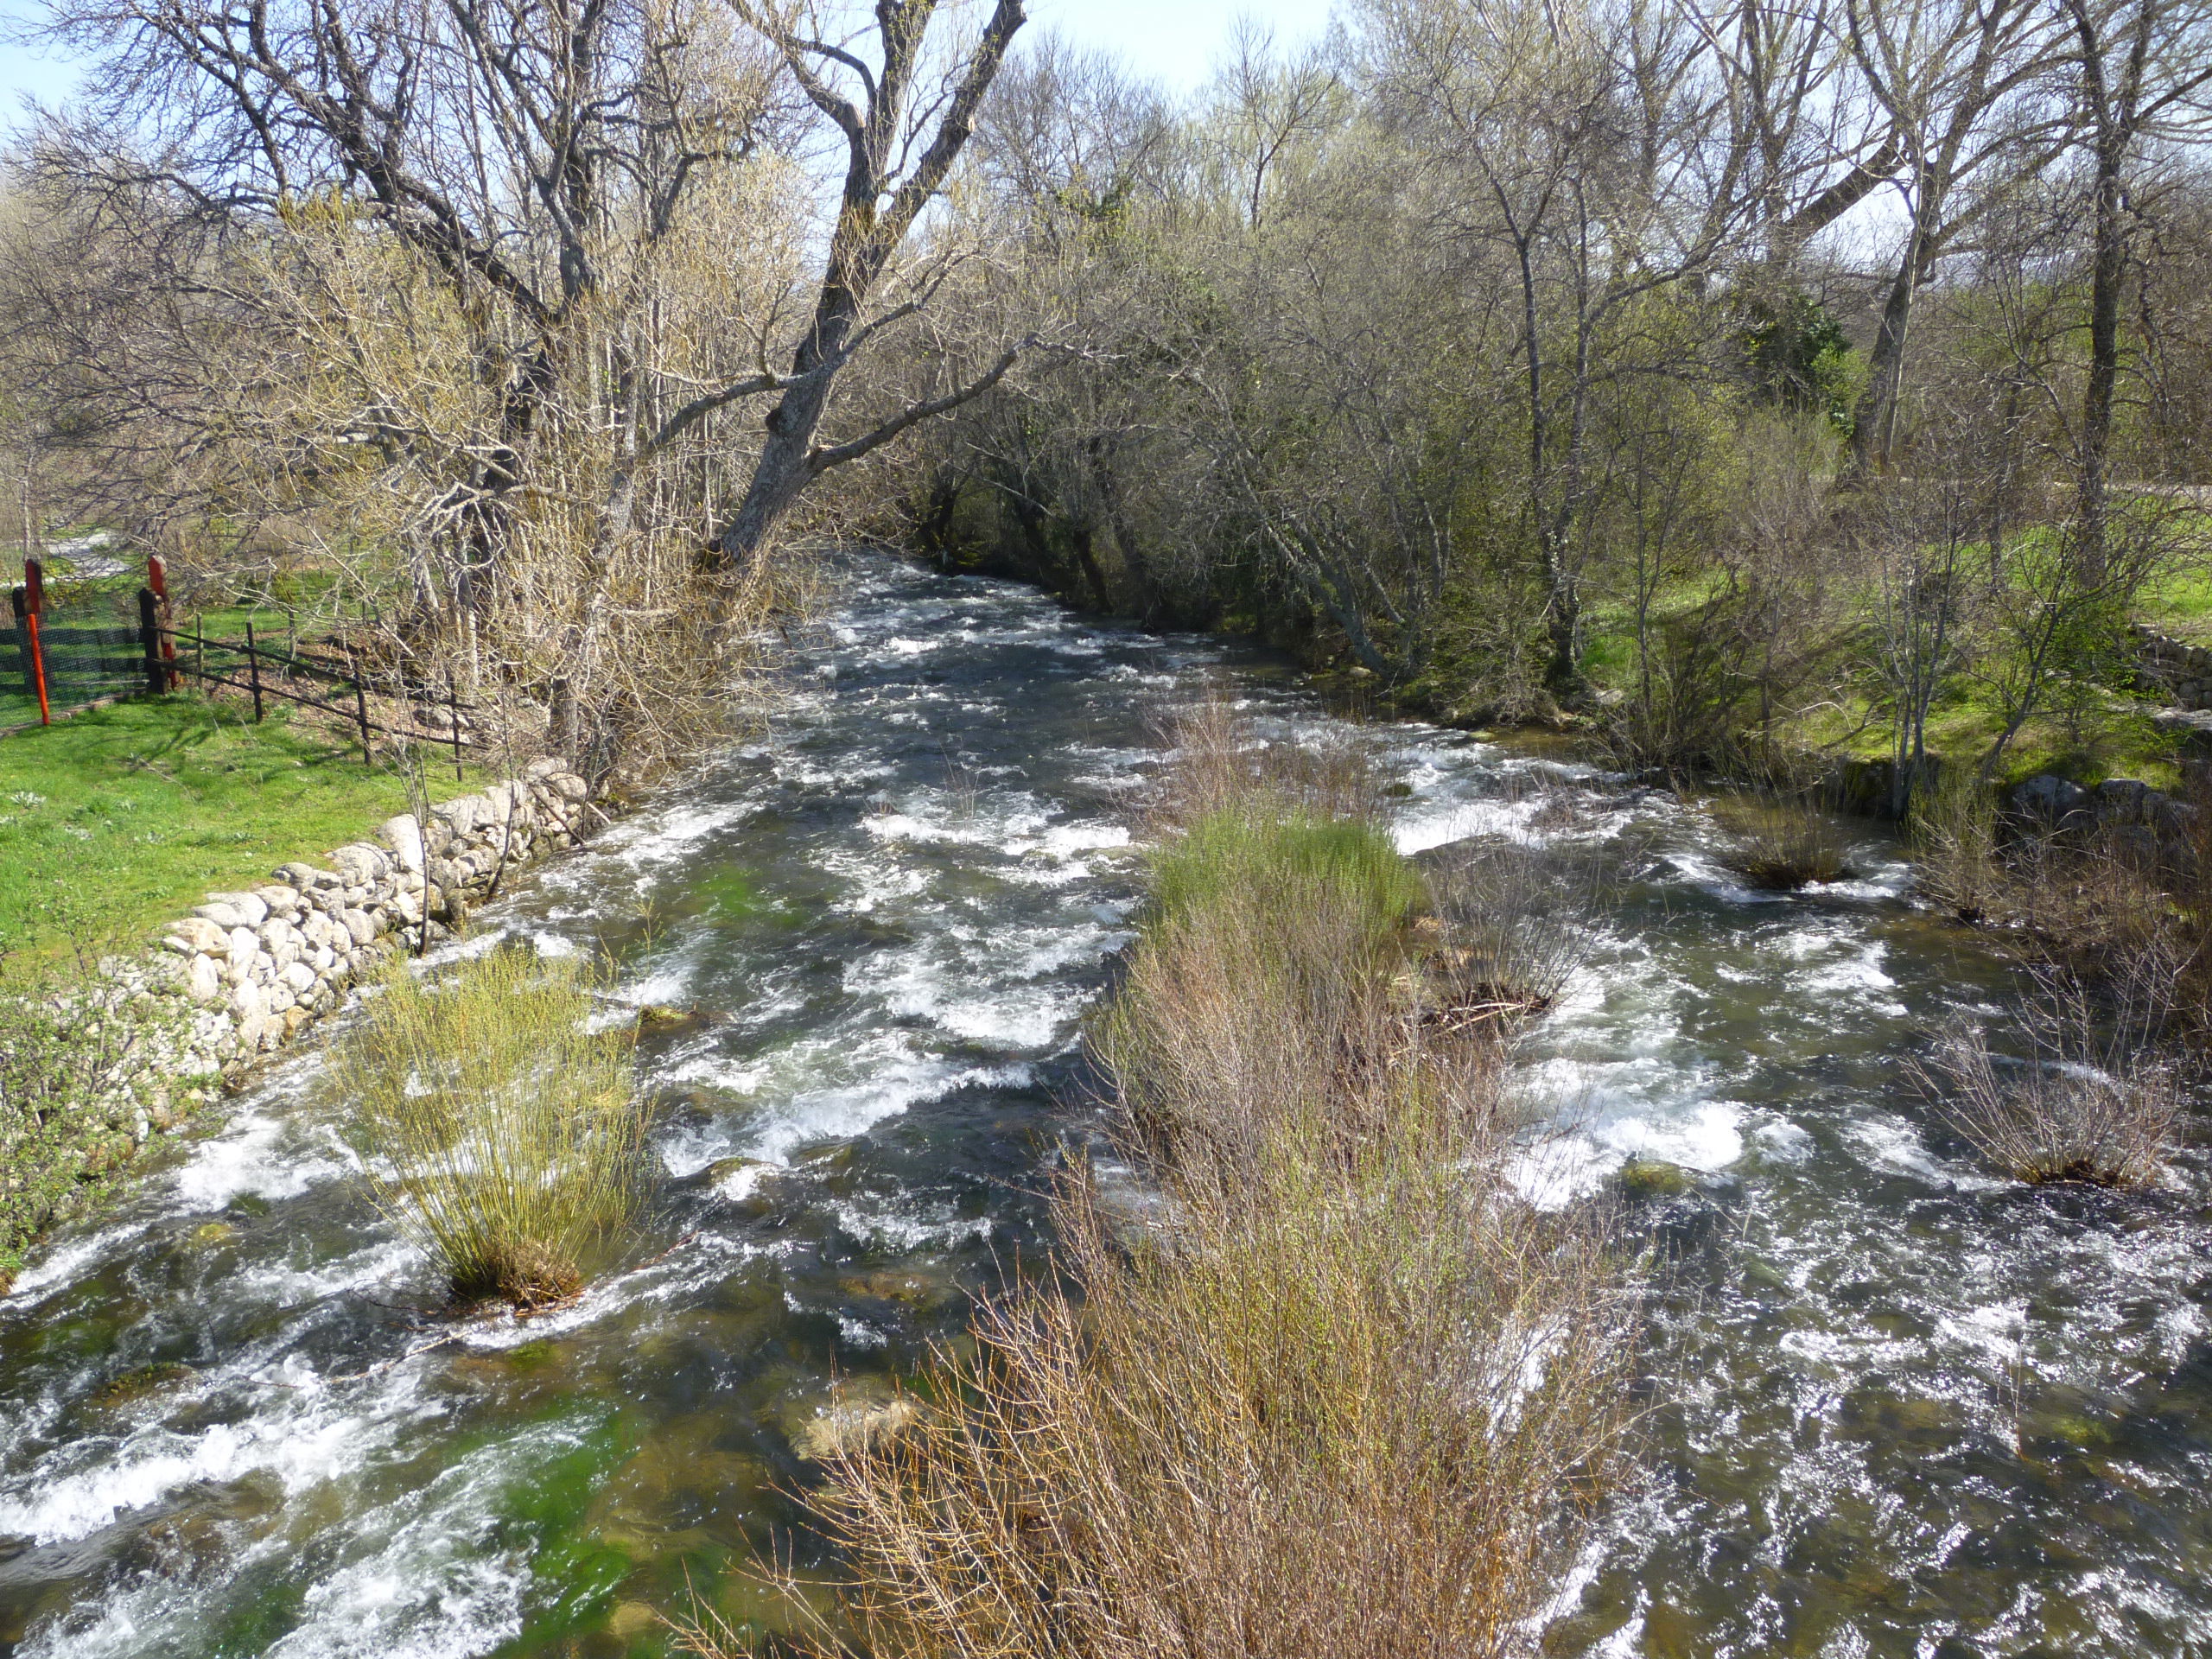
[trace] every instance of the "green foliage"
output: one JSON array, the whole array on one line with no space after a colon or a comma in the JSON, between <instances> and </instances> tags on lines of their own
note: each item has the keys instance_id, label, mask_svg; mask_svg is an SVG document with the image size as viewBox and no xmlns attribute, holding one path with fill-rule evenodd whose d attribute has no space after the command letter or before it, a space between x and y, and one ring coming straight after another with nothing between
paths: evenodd
<instances>
[{"instance_id":1,"label":"green foliage","mask_svg":"<svg viewBox=\"0 0 2212 1659\"><path fill-rule=\"evenodd\" d=\"M1153 893L1162 925L1182 925L1224 908L1300 916L1325 909L1358 915L1377 944L1392 933L1427 899L1423 880L1379 827L1362 822L1320 819L1298 811L1280 817L1230 810L1202 817L1157 855L1153 867Z\"/></svg>"},{"instance_id":2,"label":"green foliage","mask_svg":"<svg viewBox=\"0 0 2212 1659\"><path fill-rule=\"evenodd\" d=\"M1760 297L1746 303L1742 338L1746 367L1761 397L1791 410L1823 416L1839 435L1848 440L1855 428L1855 411L1866 374L1864 359L1850 344L1840 322L1812 296L1792 289L1777 298Z\"/></svg>"},{"instance_id":3,"label":"green foliage","mask_svg":"<svg viewBox=\"0 0 2212 1659\"><path fill-rule=\"evenodd\" d=\"M587 1269L617 1244L639 1199L638 1162L647 1116L631 1077L634 1024L594 1025L598 1008L582 967L509 946L461 963L434 978L396 963L368 1003L363 1021L338 1050L335 1077L354 1106L352 1135L380 1206L448 1272L456 1299L502 1298L522 1306L558 1300L580 1290Z\"/></svg>"},{"instance_id":4,"label":"green foliage","mask_svg":"<svg viewBox=\"0 0 2212 1659\"><path fill-rule=\"evenodd\" d=\"M169 1036L176 1017L147 997L130 995L85 966L0 954L0 1286L19 1268L22 1249L39 1233L85 1205L138 1151L135 1124L146 1083L133 1063ZM172 1077L166 1084L179 1090L202 1080Z\"/></svg>"}]
</instances>

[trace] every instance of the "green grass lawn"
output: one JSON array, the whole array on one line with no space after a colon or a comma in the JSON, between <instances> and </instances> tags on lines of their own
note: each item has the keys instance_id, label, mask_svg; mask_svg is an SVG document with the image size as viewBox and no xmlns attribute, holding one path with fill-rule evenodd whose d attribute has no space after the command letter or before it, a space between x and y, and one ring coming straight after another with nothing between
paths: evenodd
<instances>
[{"instance_id":1,"label":"green grass lawn","mask_svg":"<svg viewBox=\"0 0 2212 1659\"><path fill-rule=\"evenodd\" d=\"M366 770L359 748L312 730L279 703L256 726L238 704L185 692L117 703L0 740L0 945L40 956L59 955L77 945L99 950L144 937L159 924L188 912L206 892L265 881L279 862L317 859L338 844L365 836L385 818L410 809L406 785L387 760ZM459 786L433 771L433 798L444 798Z\"/></svg>"}]
</instances>

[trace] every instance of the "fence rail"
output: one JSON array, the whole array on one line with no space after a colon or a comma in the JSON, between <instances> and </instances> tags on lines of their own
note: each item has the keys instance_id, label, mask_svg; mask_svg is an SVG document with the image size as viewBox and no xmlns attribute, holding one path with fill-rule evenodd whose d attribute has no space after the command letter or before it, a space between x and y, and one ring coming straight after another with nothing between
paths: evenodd
<instances>
[{"instance_id":1,"label":"fence rail","mask_svg":"<svg viewBox=\"0 0 2212 1659\"><path fill-rule=\"evenodd\" d=\"M197 621L189 634L168 625L165 574L159 558L147 560L147 583L132 596L113 582L69 584L56 592L37 559L25 561L25 583L11 594L22 696L37 707L37 725L137 693L157 694L175 689L185 679L233 689L251 696L254 721L261 721L269 697L334 715L358 731L365 765L373 765L373 734L450 749L457 779L461 778L464 750L486 747L482 740L463 735L461 715L477 709L461 700L448 675L442 705L449 730L429 732L371 718L369 677L350 648L344 664L295 648L273 652L257 641L251 620L245 621L245 642L208 637ZM351 697L317 696L296 689L302 679ZM403 682L399 702L441 708L441 699L408 696Z\"/></svg>"},{"instance_id":2,"label":"fence rail","mask_svg":"<svg viewBox=\"0 0 2212 1659\"><path fill-rule=\"evenodd\" d=\"M255 643L250 621L245 643L207 638L197 630L191 633L155 625L150 632L166 648L157 658L150 645L142 662L149 683L157 674L171 683L180 675L247 692L252 700L255 720L263 718L264 697L274 697L339 715L358 728L365 761L371 758L372 733L451 748L458 778L464 749L485 747L480 740L462 735L461 714L475 707L460 701L449 679L443 706L448 715L448 731L437 733L385 724L371 719L366 705L367 679L357 670L340 671L333 665L289 652L270 652ZM351 707L269 683L260 669L264 662L283 669L287 677L302 675L353 692ZM244 659L245 677L223 673L205 666L209 648ZM189 662L181 647L193 647Z\"/></svg>"}]
</instances>

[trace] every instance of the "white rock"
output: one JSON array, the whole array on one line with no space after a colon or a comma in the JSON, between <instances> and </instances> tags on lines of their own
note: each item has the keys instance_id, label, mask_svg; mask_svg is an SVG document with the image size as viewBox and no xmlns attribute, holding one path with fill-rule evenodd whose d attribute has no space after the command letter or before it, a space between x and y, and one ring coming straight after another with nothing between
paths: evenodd
<instances>
[{"instance_id":1,"label":"white rock","mask_svg":"<svg viewBox=\"0 0 2212 1659\"><path fill-rule=\"evenodd\" d=\"M339 959L337 952L327 944L316 945L312 956L305 959L318 977L329 974Z\"/></svg>"},{"instance_id":2,"label":"white rock","mask_svg":"<svg viewBox=\"0 0 2212 1659\"><path fill-rule=\"evenodd\" d=\"M186 953L219 953L227 949L227 931L213 921L197 914L174 925L170 930L173 940L181 940L188 948Z\"/></svg>"},{"instance_id":3,"label":"white rock","mask_svg":"<svg viewBox=\"0 0 2212 1659\"><path fill-rule=\"evenodd\" d=\"M468 794L432 808L434 817L443 822L455 837L467 837L475 828L485 806L481 797Z\"/></svg>"},{"instance_id":4,"label":"white rock","mask_svg":"<svg viewBox=\"0 0 2212 1659\"><path fill-rule=\"evenodd\" d=\"M304 962L295 962L280 969L279 981L296 995L303 995L313 988L316 982L315 971Z\"/></svg>"},{"instance_id":5,"label":"white rock","mask_svg":"<svg viewBox=\"0 0 2212 1659\"><path fill-rule=\"evenodd\" d=\"M194 1002L204 1004L213 1001L221 992L221 975L215 960L211 955L199 954L190 960L188 993Z\"/></svg>"},{"instance_id":6,"label":"white rock","mask_svg":"<svg viewBox=\"0 0 2212 1659\"><path fill-rule=\"evenodd\" d=\"M333 854L333 864L344 877L347 887L365 886L385 875L390 868L390 857L383 849L365 843L356 842L339 847Z\"/></svg>"},{"instance_id":7,"label":"white rock","mask_svg":"<svg viewBox=\"0 0 2212 1659\"><path fill-rule=\"evenodd\" d=\"M230 998L230 1007L233 1017L243 1029L247 1022L265 1014L267 1007L266 992L262 986L250 981L237 986Z\"/></svg>"},{"instance_id":8,"label":"white rock","mask_svg":"<svg viewBox=\"0 0 2212 1659\"><path fill-rule=\"evenodd\" d=\"M365 912L358 908L352 908L342 912L340 918L352 939L357 946L368 944L377 937L376 925Z\"/></svg>"},{"instance_id":9,"label":"white rock","mask_svg":"<svg viewBox=\"0 0 2212 1659\"><path fill-rule=\"evenodd\" d=\"M243 925L232 929L227 940L227 955L231 967L235 974L243 974L249 970L260 949L257 933Z\"/></svg>"},{"instance_id":10,"label":"white rock","mask_svg":"<svg viewBox=\"0 0 2212 1659\"><path fill-rule=\"evenodd\" d=\"M401 869L418 874L423 870L426 853L421 825L413 815L399 815L386 821L378 829L379 837L391 849Z\"/></svg>"}]
</instances>

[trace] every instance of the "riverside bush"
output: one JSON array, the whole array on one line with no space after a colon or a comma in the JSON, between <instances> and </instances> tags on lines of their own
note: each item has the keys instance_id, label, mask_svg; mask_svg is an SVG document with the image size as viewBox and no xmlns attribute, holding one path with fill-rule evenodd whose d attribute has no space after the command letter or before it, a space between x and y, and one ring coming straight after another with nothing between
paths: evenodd
<instances>
[{"instance_id":1,"label":"riverside bush","mask_svg":"<svg viewBox=\"0 0 2212 1659\"><path fill-rule=\"evenodd\" d=\"M1746 792L1724 797L1713 804L1713 811L1726 837L1721 854L1722 861L1755 890L1785 893L1848 877L1848 836L1830 815L1801 801L1776 794Z\"/></svg>"},{"instance_id":2,"label":"riverside bush","mask_svg":"<svg viewBox=\"0 0 2212 1659\"><path fill-rule=\"evenodd\" d=\"M944 1350L902 1433L856 1444L831 1457L815 1506L852 1569L830 1612L789 1572L769 1571L815 1650L898 1659L1273 1659L1324 1653L1443 1659L1519 1651L1621 1460L1634 1288L1586 1214L1535 1211L1507 1177L1519 1142L1501 1048L1485 1032L1426 1020L1408 923L1422 883L1372 820L1324 820L1256 778L1242 799L1223 798L1212 772L1207 807L1154 862L1156 902L1093 1045L1116 1082L1116 1135L1150 1190L1121 1200L1078 1166L1055 1192L1058 1274L987 1302L969 1343ZM752 1645L711 1611L678 1633L692 1653L729 1656Z\"/></svg>"},{"instance_id":3,"label":"riverside bush","mask_svg":"<svg viewBox=\"0 0 2212 1659\"><path fill-rule=\"evenodd\" d=\"M180 1050L179 1019L170 1011L80 959L72 970L50 959L0 957L0 1292L14 1279L23 1248L47 1229L76 1212L139 1152L140 1113L151 1108L163 1122L168 1116L167 1088L181 1089L213 1079L162 1073L149 1058Z\"/></svg>"},{"instance_id":4,"label":"riverside bush","mask_svg":"<svg viewBox=\"0 0 2212 1659\"><path fill-rule=\"evenodd\" d=\"M2044 965L2031 970L2032 988L2018 1007L2013 1026L2026 1037L2031 1054L2018 1065L2000 1065L1981 1026L1955 1020L1941 1033L1929 1060L1915 1065L1916 1077L1943 1121L2005 1173L2031 1184L2077 1182L2114 1186L2142 1185L2156 1179L2171 1151L2183 1095L2174 1066L2158 1055L2153 1043L2164 1020L2173 966L2170 959L2120 979L2116 1007L2099 1007L2081 979L2063 969Z\"/></svg>"},{"instance_id":5,"label":"riverside bush","mask_svg":"<svg viewBox=\"0 0 2212 1659\"><path fill-rule=\"evenodd\" d=\"M430 976L396 963L368 1001L360 1024L339 1047L335 1073L353 1105L352 1137L379 1206L446 1271L456 1300L501 1299L524 1307L575 1294L591 1262L613 1241L635 1210L645 1113L632 1082L635 1025L596 1026L588 976L577 963L503 947Z\"/></svg>"}]
</instances>

